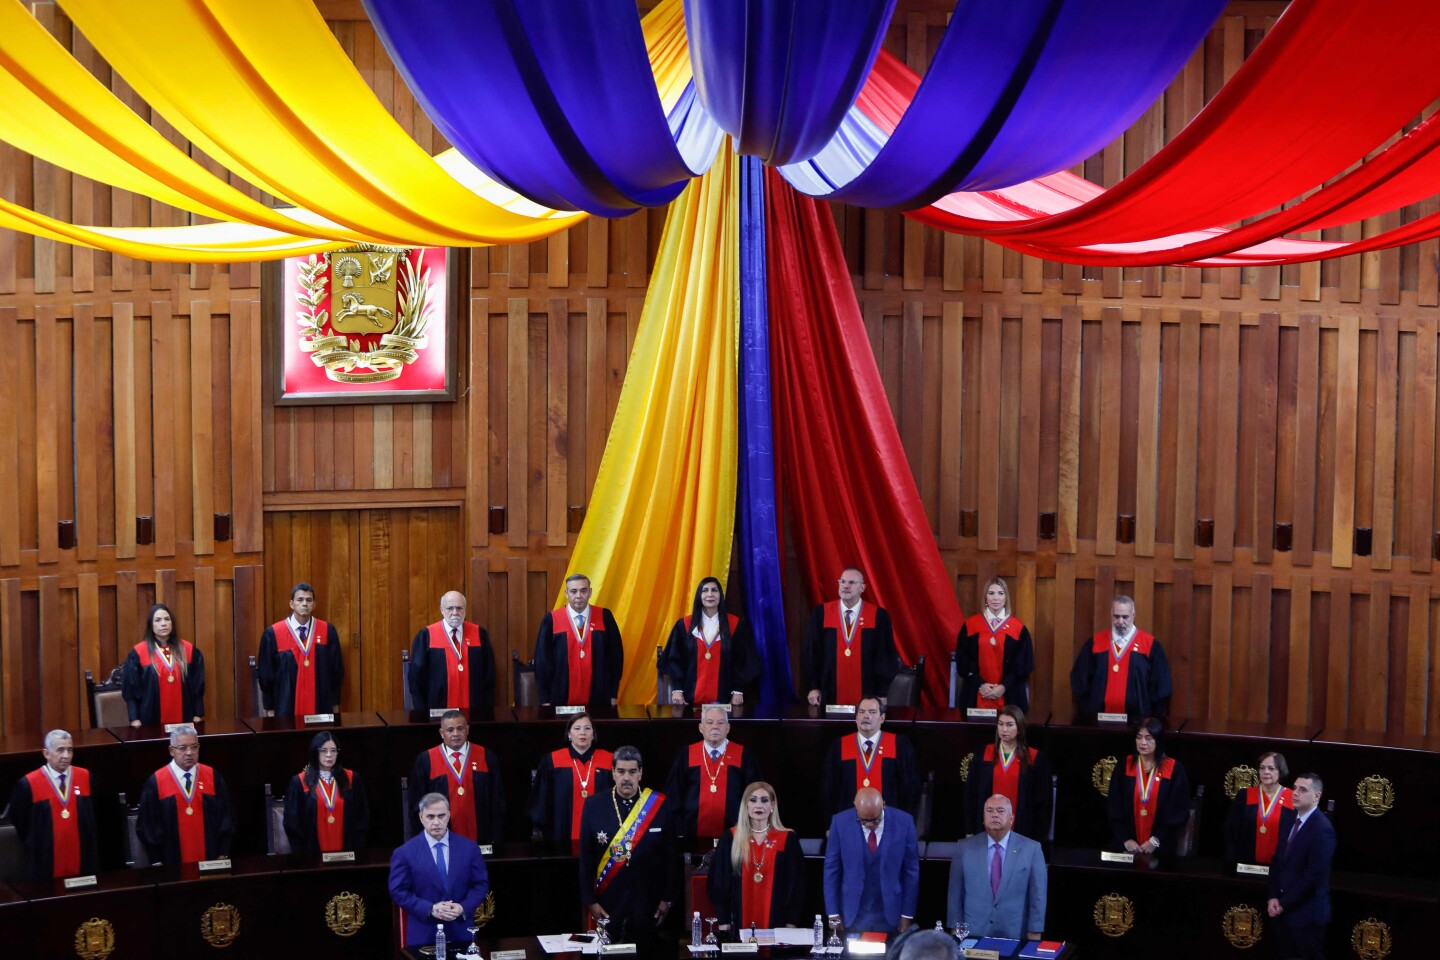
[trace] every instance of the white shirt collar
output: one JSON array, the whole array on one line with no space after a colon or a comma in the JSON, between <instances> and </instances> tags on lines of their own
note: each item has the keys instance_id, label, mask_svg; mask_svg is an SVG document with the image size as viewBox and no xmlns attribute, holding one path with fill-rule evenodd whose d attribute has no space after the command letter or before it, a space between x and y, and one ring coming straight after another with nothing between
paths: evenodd
<instances>
[{"instance_id":1,"label":"white shirt collar","mask_svg":"<svg viewBox=\"0 0 1440 960\"><path fill-rule=\"evenodd\" d=\"M712 748L707 742L702 741L702 749L706 752L707 756L713 749L718 749L722 757L728 748L728 737L716 748Z\"/></svg>"},{"instance_id":2,"label":"white shirt collar","mask_svg":"<svg viewBox=\"0 0 1440 960\"><path fill-rule=\"evenodd\" d=\"M1317 807L1313 807L1303 814L1297 814L1297 827L1301 825L1316 811Z\"/></svg>"},{"instance_id":3,"label":"white shirt collar","mask_svg":"<svg viewBox=\"0 0 1440 960\"><path fill-rule=\"evenodd\" d=\"M169 766L175 777L177 777L179 783L183 784L186 771L179 767L178 763L172 759ZM192 767L189 773L195 773L198 768L198 763L196 767ZM192 777L192 784L195 782Z\"/></svg>"},{"instance_id":4,"label":"white shirt collar","mask_svg":"<svg viewBox=\"0 0 1440 960\"><path fill-rule=\"evenodd\" d=\"M863 604L863 599L857 599L853 607L846 606L844 601L840 599L839 604L842 616L847 611L853 610L858 619Z\"/></svg>"},{"instance_id":5,"label":"white shirt collar","mask_svg":"<svg viewBox=\"0 0 1440 960\"><path fill-rule=\"evenodd\" d=\"M443 843L448 847L449 833L448 828L445 835L438 840L426 832L422 831L428 843L431 852L432 860L434 855L434 850L437 845Z\"/></svg>"},{"instance_id":6,"label":"white shirt collar","mask_svg":"<svg viewBox=\"0 0 1440 960\"><path fill-rule=\"evenodd\" d=\"M1128 632L1124 635L1115 632L1112 627L1112 641L1123 648L1124 646L1129 644L1134 637L1137 629L1133 623Z\"/></svg>"},{"instance_id":7,"label":"white shirt collar","mask_svg":"<svg viewBox=\"0 0 1440 960\"><path fill-rule=\"evenodd\" d=\"M52 783L58 788L60 772L54 769L47 761L43 766L44 770ZM67 788L72 779L70 772L73 768L73 766L66 771L66 780Z\"/></svg>"},{"instance_id":8,"label":"white shirt collar","mask_svg":"<svg viewBox=\"0 0 1440 960\"><path fill-rule=\"evenodd\" d=\"M293 613L291 616L287 617L287 623L294 635L298 638L301 625ZM308 622L304 625L307 629L307 640L309 639L309 635L313 633L315 618L312 616Z\"/></svg>"},{"instance_id":9,"label":"white shirt collar","mask_svg":"<svg viewBox=\"0 0 1440 960\"><path fill-rule=\"evenodd\" d=\"M1008 843L1013 831L1007 831L1005 835L997 841L986 833L987 847L987 853L996 843L1000 846L1003 852L1008 854Z\"/></svg>"}]
</instances>

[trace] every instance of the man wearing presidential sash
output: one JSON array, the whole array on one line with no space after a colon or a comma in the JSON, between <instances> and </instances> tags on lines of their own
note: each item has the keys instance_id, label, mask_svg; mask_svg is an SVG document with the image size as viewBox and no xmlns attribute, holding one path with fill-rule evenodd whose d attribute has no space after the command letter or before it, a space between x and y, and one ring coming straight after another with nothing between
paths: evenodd
<instances>
[{"instance_id":1,"label":"man wearing presidential sash","mask_svg":"<svg viewBox=\"0 0 1440 960\"><path fill-rule=\"evenodd\" d=\"M12 820L25 849L26 878L36 881L95 874L98 868L97 840L89 772L72 764L73 740L68 731L56 729L46 735L42 752L46 762L38 769L19 779L12 792L9 809Z\"/></svg>"},{"instance_id":2,"label":"man wearing presidential sash","mask_svg":"<svg viewBox=\"0 0 1440 960\"><path fill-rule=\"evenodd\" d=\"M171 731L169 750L173 761L149 777L143 789L138 812L137 833L152 863L181 864L227 857L235 828L228 790L223 778L209 766L199 763L200 749L196 728L189 724L179 724Z\"/></svg>"},{"instance_id":3,"label":"man wearing presidential sash","mask_svg":"<svg viewBox=\"0 0 1440 960\"><path fill-rule=\"evenodd\" d=\"M877 605L864 603L861 598L866 586L864 573L858 567L846 567L839 578L839 599L815 608L807 627L801 657L802 688L810 705L832 704L855 705L864 697L879 697L883 702L899 665L890 617L887 611Z\"/></svg>"},{"instance_id":4,"label":"man wearing presidential sash","mask_svg":"<svg viewBox=\"0 0 1440 960\"><path fill-rule=\"evenodd\" d=\"M344 671L342 652L336 627L312 616L316 601L313 586L303 581L292 588L289 617L266 628L262 636L256 664L264 716L300 716L338 712Z\"/></svg>"},{"instance_id":5,"label":"man wearing presidential sash","mask_svg":"<svg viewBox=\"0 0 1440 960\"><path fill-rule=\"evenodd\" d=\"M611 941L653 945L680 890L679 861L671 827L671 810L664 794L641 787L643 759L634 746L622 746L614 752L614 789L586 799L582 814L579 858L581 901L593 920L608 919L608 933Z\"/></svg>"},{"instance_id":6,"label":"man wearing presidential sash","mask_svg":"<svg viewBox=\"0 0 1440 960\"><path fill-rule=\"evenodd\" d=\"M822 774L822 789L827 813L837 813L849 808L858 792L866 788L878 790L888 805L913 814L917 811L920 791L920 779L914 747L905 736L882 731L886 708L878 698L868 697L861 700L856 710L856 733L844 737L832 744L827 754Z\"/></svg>"}]
</instances>

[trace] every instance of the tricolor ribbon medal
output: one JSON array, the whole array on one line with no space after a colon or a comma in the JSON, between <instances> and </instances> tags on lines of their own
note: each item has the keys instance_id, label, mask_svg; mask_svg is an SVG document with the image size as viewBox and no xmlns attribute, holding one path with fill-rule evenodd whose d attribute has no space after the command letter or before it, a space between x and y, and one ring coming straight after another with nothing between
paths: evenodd
<instances>
[{"instance_id":1,"label":"tricolor ribbon medal","mask_svg":"<svg viewBox=\"0 0 1440 960\"><path fill-rule=\"evenodd\" d=\"M310 647L313 642L313 626L306 630L306 635L303 639L295 632L294 627L290 625L287 620L287 624L290 628L296 644L302 653L303 661L303 666L310 667Z\"/></svg>"},{"instance_id":2,"label":"tricolor ribbon medal","mask_svg":"<svg viewBox=\"0 0 1440 960\"><path fill-rule=\"evenodd\" d=\"M70 793L75 789L73 774L69 779L65 790L63 793L57 788L54 781L48 776L45 777L59 801L62 808L61 815L61 819L69 819L71 815L68 806Z\"/></svg>"},{"instance_id":3,"label":"tricolor ribbon medal","mask_svg":"<svg viewBox=\"0 0 1440 960\"><path fill-rule=\"evenodd\" d=\"M841 612L840 627L845 647L844 653L846 657L852 656L852 644L855 633L861 626L863 622L862 618L854 615L848 625L846 614L853 614L854 610L845 610Z\"/></svg>"},{"instance_id":4,"label":"tricolor ribbon medal","mask_svg":"<svg viewBox=\"0 0 1440 960\"><path fill-rule=\"evenodd\" d=\"M463 774L468 758L470 744L466 742L460 752L461 756L458 762L447 761L446 765L449 774L456 782L458 796L464 796L465 792Z\"/></svg>"},{"instance_id":5,"label":"tricolor ribbon medal","mask_svg":"<svg viewBox=\"0 0 1440 960\"><path fill-rule=\"evenodd\" d=\"M1018 751L1018 745L1014 747L1010 748L1008 752L1002 743L1000 747L1001 768L1008 771Z\"/></svg>"},{"instance_id":6,"label":"tricolor ribbon medal","mask_svg":"<svg viewBox=\"0 0 1440 960\"><path fill-rule=\"evenodd\" d=\"M596 894L603 892L619 870L628 862L636 842L636 838L648 825L659 808L659 795L652 790L644 788L630 813L621 824L614 839L610 841L597 867L596 880Z\"/></svg>"},{"instance_id":7,"label":"tricolor ribbon medal","mask_svg":"<svg viewBox=\"0 0 1440 960\"><path fill-rule=\"evenodd\" d=\"M1258 816L1260 833L1267 833L1266 825L1272 814L1284 791L1283 788L1278 790L1267 805L1264 791L1261 787L1257 791L1259 798L1259 805Z\"/></svg>"},{"instance_id":8,"label":"tricolor ribbon medal","mask_svg":"<svg viewBox=\"0 0 1440 960\"><path fill-rule=\"evenodd\" d=\"M579 650L579 658L586 658L586 645L590 638L592 631L592 621L590 617L586 617L583 635L579 632L572 617L567 616L570 633L576 640Z\"/></svg>"},{"instance_id":9,"label":"tricolor ribbon medal","mask_svg":"<svg viewBox=\"0 0 1440 960\"><path fill-rule=\"evenodd\" d=\"M332 779L327 791L325 779L321 778L317 785L317 787L328 811L327 822L329 825L335 823L334 809L336 792L338 788L336 781Z\"/></svg>"},{"instance_id":10,"label":"tricolor ribbon medal","mask_svg":"<svg viewBox=\"0 0 1440 960\"><path fill-rule=\"evenodd\" d=\"M704 635L702 627L698 625L692 628L692 635L703 643L705 652L704 656L706 660L712 659L712 646L718 639L718 635L713 639L707 639Z\"/></svg>"},{"instance_id":11,"label":"tricolor ribbon medal","mask_svg":"<svg viewBox=\"0 0 1440 960\"><path fill-rule=\"evenodd\" d=\"M174 766L169 767L172 776L175 780L177 788L185 799L186 803L185 815L193 815L193 795L195 790L200 786L197 779L193 786L187 790L181 778L175 774Z\"/></svg>"},{"instance_id":12,"label":"tricolor ribbon medal","mask_svg":"<svg viewBox=\"0 0 1440 960\"><path fill-rule=\"evenodd\" d=\"M1141 816L1149 816L1149 808L1151 795L1159 774L1158 764L1152 767L1147 777L1143 764L1141 764L1140 774L1137 780L1137 788L1140 792L1141 810Z\"/></svg>"},{"instance_id":13,"label":"tricolor ribbon medal","mask_svg":"<svg viewBox=\"0 0 1440 960\"><path fill-rule=\"evenodd\" d=\"M871 780L869 775L874 764L880 757L883 753L883 744L877 744L874 749L867 758L862 744L858 760L862 767L864 772L862 786L867 787L871 786Z\"/></svg>"}]
</instances>

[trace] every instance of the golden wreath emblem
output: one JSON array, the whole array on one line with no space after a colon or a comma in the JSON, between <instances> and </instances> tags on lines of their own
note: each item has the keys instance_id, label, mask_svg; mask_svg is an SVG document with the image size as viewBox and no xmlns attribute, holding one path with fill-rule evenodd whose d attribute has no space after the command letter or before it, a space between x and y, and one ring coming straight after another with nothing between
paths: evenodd
<instances>
[{"instance_id":1,"label":"golden wreath emblem","mask_svg":"<svg viewBox=\"0 0 1440 960\"><path fill-rule=\"evenodd\" d=\"M1372 917L1358 922L1352 930L1351 943L1355 953L1363 960L1381 960L1391 952L1391 932L1388 924Z\"/></svg>"},{"instance_id":2,"label":"golden wreath emblem","mask_svg":"<svg viewBox=\"0 0 1440 960\"><path fill-rule=\"evenodd\" d=\"M92 917L77 928L75 936L75 952L83 960L102 960L110 955L115 946L115 933L113 925L106 919Z\"/></svg>"},{"instance_id":3,"label":"golden wreath emblem","mask_svg":"<svg viewBox=\"0 0 1440 960\"><path fill-rule=\"evenodd\" d=\"M1242 764L1230 768L1224 779L1224 791L1228 799L1233 799L1242 790L1259 784L1258 771L1251 767Z\"/></svg>"},{"instance_id":4,"label":"golden wreath emblem","mask_svg":"<svg viewBox=\"0 0 1440 960\"><path fill-rule=\"evenodd\" d=\"M1222 931L1228 942L1238 949L1249 949L1261 940L1263 929L1263 922L1259 910L1249 905L1244 904L1233 906L1226 911L1222 920Z\"/></svg>"},{"instance_id":5,"label":"golden wreath emblem","mask_svg":"<svg viewBox=\"0 0 1440 960\"><path fill-rule=\"evenodd\" d=\"M962 782L968 783L968 779L970 774L971 763L973 758L973 754L966 754L964 758L960 761L959 772L960 778Z\"/></svg>"},{"instance_id":6,"label":"golden wreath emblem","mask_svg":"<svg viewBox=\"0 0 1440 960\"><path fill-rule=\"evenodd\" d=\"M213 947L221 949L228 947L238 938L241 928L241 917L237 907L230 904L218 902L203 912L200 921L201 936Z\"/></svg>"},{"instance_id":7,"label":"golden wreath emblem","mask_svg":"<svg viewBox=\"0 0 1440 960\"><path fill-rule=\"evenodd\" d=\"M1096 901L1093 916L1096 927L1105 935L1114 938L1121 937L1132 928L1134 919L1134 903L1127 897L1113 892L1103 896Z\"/></svg>"},{"instance_id":8,"label":"golden wreath emblem","mask_svg":"<svg viewBox=\"0 0 1440 960\"><path fill-rule=\"evenodd\" d=\"M325 369L328 379L344 383L374 383L398 379L406 365L415 361L427 344L426 331L435 313L430 269L420 265L419 253L406 248L361 244L344 250L311 255L298 264L298 289L291 292L300 306L295 315L300 350L310 353L312 362Z\"/></svg>"},{"instance_id":9,"label":"golden wreath emblem","mask_svg":"<svg viewBox=\"0 0 1440 960\"><path fill-rule=\"evenodd\" d=\"M475 910L473 916L473 921L476 928L482 928L492 920L496 914L494 890L491 890Z\"/></svg>"},{"instance_id":10,"label":"golden wreath emblem","mask_svg":"<svg viewBox=\"0 0 1440 960\"><path fill-rule=\"evenodd\" d=\"M1101 796L1108 796L1110 782L1118 760L1113 756L1107 756L1096 761L1092 769L1091 783Z\"/></svg>"},{"instance_id":11,"label":"golden wreath emblem","mask_svg":"<svg viewBox=\"0 0 1440 960\"><path fill-rule=\"evenodd\" d=\"M1386 778L1376 774L1362 779L1357 786L1356 795L1356 802L1366 814L1373 817L1379 817L1389 812L1394 806L1394 785Z\"/></svg>"},{"instance_id":12,"label":"golden wreath emblem","mask_svg":"<svg viewBox=\"0 0 1440 960\"><path fill-rule=\"evenodd\" d=\"M328 928L337 935L343 937L353 936L365 925L366 911L365 901L360 895L347 891L334 896L327 902L325 910L325 921Z\"/></svg>"}]
</instances>

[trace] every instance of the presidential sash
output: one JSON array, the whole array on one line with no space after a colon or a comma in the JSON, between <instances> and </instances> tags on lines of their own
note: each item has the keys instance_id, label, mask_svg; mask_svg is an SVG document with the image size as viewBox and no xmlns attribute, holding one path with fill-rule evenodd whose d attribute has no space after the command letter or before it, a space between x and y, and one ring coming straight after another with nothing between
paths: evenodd
<instances>
[{"instance_id":1,"label":"presidential sash","mask_svg":"<svg viewBox=\"0 0 1440 960\"><path fill-rule=\"evenodd\" d=\"M642 788L640 795L630 813L620 825L616 835L608 844L598 864L596 876L596 896L602 894L618 874L629 862L639 838L643 837L664 803L665 796L648 788Z\"/></svg>"}]
</instances>

